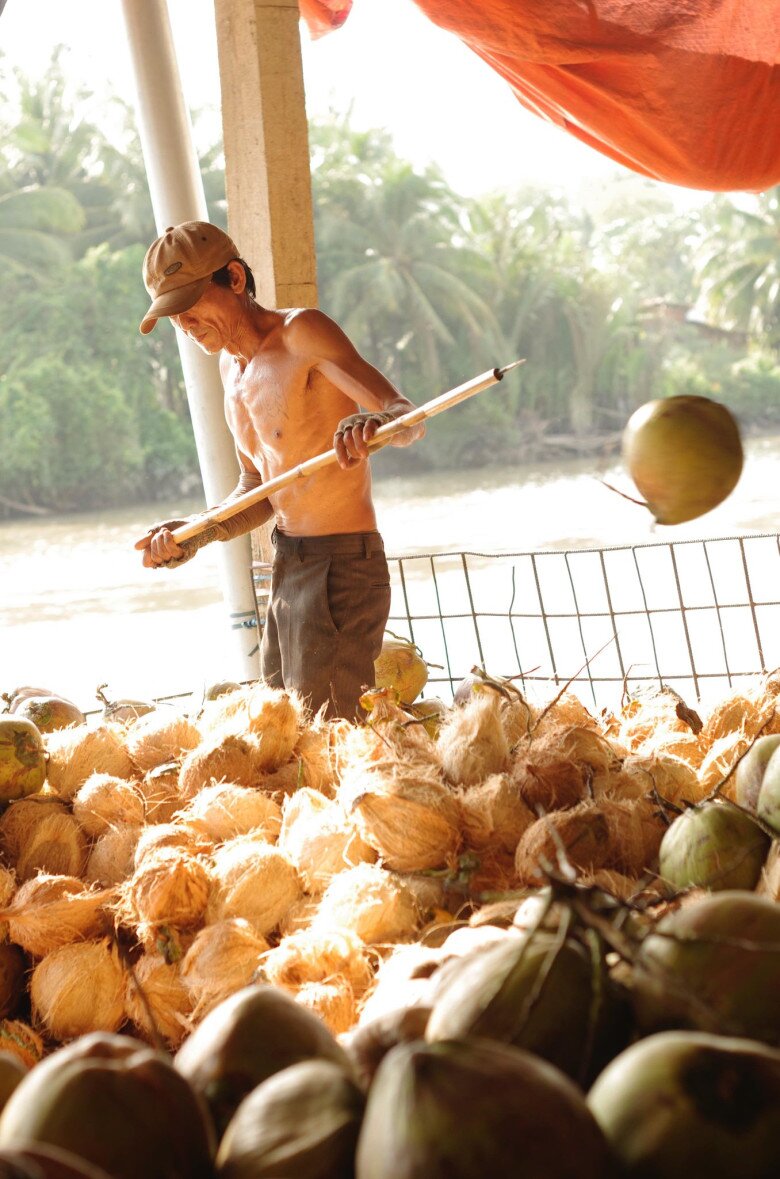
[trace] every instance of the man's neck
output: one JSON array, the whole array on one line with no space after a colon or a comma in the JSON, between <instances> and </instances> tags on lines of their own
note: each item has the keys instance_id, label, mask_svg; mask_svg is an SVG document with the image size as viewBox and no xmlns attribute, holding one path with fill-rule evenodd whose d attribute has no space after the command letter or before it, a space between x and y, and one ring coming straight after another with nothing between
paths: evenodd
<instances>
[{"instance_id":1,"label":"man's neck","mask_svg":"<svg viewBox=\"0 0 780 1179\"><path fill-rule=\"evenodd\" d=\"M278 313L265 308L250 299L241 316L236 322L234 335L225 343L224 350L236 360L242 371L261 348L270 333L278 324Z\"/></svg>"}]
</instances>

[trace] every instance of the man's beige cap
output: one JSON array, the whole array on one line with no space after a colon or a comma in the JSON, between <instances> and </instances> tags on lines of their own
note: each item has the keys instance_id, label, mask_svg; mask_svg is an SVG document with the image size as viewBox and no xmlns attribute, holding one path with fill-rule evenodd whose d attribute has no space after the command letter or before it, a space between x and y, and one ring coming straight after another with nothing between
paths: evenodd
<instances>
[{"instance_id":1,"label":"man's beige cap","mask_svg":"<svg viewBox=\"0 0 780 1179\"><path fill-rule=\"evenodd\" d=\"M241 255L232 239L218 227L208 222L190 221L168 228L149 248L144 259L143 272L145 286L153 301L140 325L140 332L146 334L152 331L158 318L182 313L192 307L206 290L213 274Z\"/></svg>"}]
</instances>

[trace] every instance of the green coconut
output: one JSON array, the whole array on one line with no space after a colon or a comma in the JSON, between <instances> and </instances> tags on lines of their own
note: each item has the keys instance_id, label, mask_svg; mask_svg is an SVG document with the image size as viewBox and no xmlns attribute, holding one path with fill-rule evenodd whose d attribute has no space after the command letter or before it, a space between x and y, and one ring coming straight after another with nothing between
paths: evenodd
<instances>
[{"instance_id":1,"label":"green coconut","mask_svg":"<svg viewBox=\"0 0 780 1179\"><path fill-rule=\"evenodd\" d=\"M447 711L447 707L441 699L435 697L431 697L413 703L410 707L414 716L421 721L428 735L435 740L441 728L443 719Z\"/></svg>"},{"instance_id":2,"label":"green coconut","mask_svg":"<svg viewBox=\"0 0 780 1179\"><path fill-rule=\"evenodd\" d=\"M684 395L648 402L635 411L625 427L622 442L623 460L637 487L647 502L647 506L659 524L673 525L697 518L720 504L735 487L742 471L743 453L739 429L733 416L725 406L705 397Z\"/></svg>"},{"instance_id":3,"label":"green coconut","mask_svg":"<svg viewBox=\"0 0 780 1179\"><path fill-rule=\"evenodd\" d=\"M758 798L765 772L774 752L780 745L780 733L758 737L738 762L734 775L735 793L736 800L739 804L752 812L756 811Z\"/></svg>"},{"instance_id":4,"label":"green coconut","mask_svg":"<svg viewBox=\"0 0 780 1179\"><path fill-rule=\"evenodd\" d=\"M730 1038L689 1031L671 1031L650 1036L631 1046L609 1064L589 1092L587 1103L606 1136L626 1179L693 1179L702 1175L710 1179L763 1179L780 1173L780 1052L746 1039Z\"/></svg>"},{"instance_id":5,"label":"green coconut","mask_svg":"<svg viewBox=\"0 0 780 1179\"><path fill-rule=\"evenodd\" d=\"M776 751L769 759L763 777L757 799L756 811L759 818L780 835L780 756Z\"/></svg>"},{"instance_id":6,"label":"green coconut","mask_svg":"<svg viewBox=\"0 0 780 1179\"><path fill-rule=\"evenodd\" d=\"M409 704L413 703L427 682L428 676L428 669L419 649L411 640L395 637L384 639L381 652L375 662L375 686L380 689L395 689L402 703Z\"/></svg>"},{"instance_id":7,"label":"green coconut","mask_svg":"<svg viewBox=\"0 0 780 1179\"><path fill-rule=\"evenodd\" d=\"M495 1040L533 1052L581 1083L593 1078L610 1058L627 1044L629 1029L626 1009L608 976L603 954L596 950L596 959L575 939L561 940L553 934L542 931L529 935L509 937L449 964L437 991L425 1038L431 1042L476 1036Z\"/></svg>"},{"instance_id":8,"label":"green coconut","mask_svg":"<svg viewBox=\"0 0 780 1179\"><path fill-rule=\"evenodd\" d=\"M770 843L769 837L746 813L728 802L712 801L689 809L675 819L664 834L659 853L659 874L663 881L679 891L693 886L715 891L730 889L753 889L758 882Z\"/></svg>"},{"instance_id":9,"label":"green coconut","mask_svg":"<svg viewBox=\"0 0 780 1179\"><path fill-rule=\"evenodd\" d=\"M14 714L0 716L0 801L9 801L37 793L42 787L46 778L46 758L43 740L40 732L32 721Z\"/></svg>"},{"instance_id":10,"label":"green coconut","mask_svg":"<svg viewBox=\"0 0 780 1179\"><path fill-rule=\"evenodd\" d=\"M561 1072L528 1052L478 1039L427 1044L418 1042L396 1046L383 1060L372 1084L357 1150L356 1179L518 1179L608 1179L613 1173L607 1144L578 1087Z\"/></svg>"},{"instance_id":11,"label":"green coconut","mask_svg":"<svg viewBox=\"0 0 780 1179\"><path fill-rule=\"evenodd\" d=\"M130 724L141 716L149 714L155 710L156 706L153 702L126 698L110 700L102 690L108 686L102 683L96 690L96 696L99 702L103 704L102 720L114 723Z\"/></svg>"},{"instance_id":12,"label":"green coconut","mask_svg":"<svg viewBox=\"0 0 780 1179\"><path fill-rule=\"evenodd\" d=\"M39 698L58 697L58 694L47 688L43 688L31 686L22 686L2 695L2 699L7 703L9 712L13 713L17 712L25 700L34 697Z\"/></svg>"},{"instance_id":13,"label":"green coconut","mask_svg":"<svg viewBox=\"0 0 780 1179\"><path fill-rule=\"evenodd\" d=\"M15 715L25 717L33 722L41 733L48 733L75 725L86 724L86 716L75 704L70 701L53 696L45 697L29 697L22 701L18 708L14 710Z\"/></svg>"},{"instance_id":14,"label":"green coconut","mask_svg":"<svg viewBox=\"0 0 780 1179\"><path fill-rule=\"evenodd\" d=\"M308 1060L289 1067L269 1078L250 1092L239 1105L222 1138L217 1157L217 1173L221 1179L329 1179L353 1174L355 1151L365 1103L360 1089L341 1067L328 1060Z\"/></svg>"},{"instance_id":15,"label":"green coconut","mask_svg":"<svg viewBox=\"0 0 780 1179\"><path fill-rule=\"evenodd\" d=\"M174 1066L207 1102L219 1134L223 1132L243 1098L258 1085L274 1074L303 1060L317 1058L329 1060L349 1070L349 1058L322 1021L295 1001L292 996L271 985L256 985L241 989L210 1011L178 1051Z\"/></svg>"},{"instance_id":16,"label":"green coconut","mask_svg":"<svg viewBox=\"0 0 780 1179\"><path fill-rule=\"evenodd\" d=\"M115 1179L149 1179L153 1176L186 1176L190 1179L209 1179L213 1176L212 1161L215 1146L212 1129L201 1101L165 1056L128 1036L98 1033L84 1035L49 1056L27 1074L11 1095L0 1117L0 1147L16 1149L30 1142L43 1143L69 1151L103 1169Z\"/></svg>"},{"instance_id":17,"label":"green coconut","mask_svg":"<svg viewBox=\"0 0 780 1179\"><path fill-rule=\"evenodd\" d=\"M631 975L631 995L638 1027L645 1033L676 1028L687 1028L725 1035L751 1038L771 1044L780 1044L780 905L747 891L729 890L706 896L666 915L642 942Z\"/></svg>"}]
</instances>

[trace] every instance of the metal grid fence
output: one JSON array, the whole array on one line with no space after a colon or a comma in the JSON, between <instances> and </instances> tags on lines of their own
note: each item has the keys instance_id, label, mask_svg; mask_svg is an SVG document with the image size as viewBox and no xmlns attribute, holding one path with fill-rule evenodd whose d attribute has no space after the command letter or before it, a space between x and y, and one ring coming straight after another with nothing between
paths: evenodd
<instances>
[{"instance_id":1,"label":"metal grid fence","mask_svg":"<svg viewBox=\"0 0 780 1179\"><path fill-rule=\"evenodd\" d=\"M759 535L581 550L489 554L470 552L389 557L393 594L388 629L413 639L432 666L426 694L449 698L456 684L477 664L494 676L510 676L531 695L547 695L571 679L571 688L589 705L614 707L625 689L666 682L690 700L716 700L743 679L780 666L780 534Z\"/></svg>"}]
</instances>

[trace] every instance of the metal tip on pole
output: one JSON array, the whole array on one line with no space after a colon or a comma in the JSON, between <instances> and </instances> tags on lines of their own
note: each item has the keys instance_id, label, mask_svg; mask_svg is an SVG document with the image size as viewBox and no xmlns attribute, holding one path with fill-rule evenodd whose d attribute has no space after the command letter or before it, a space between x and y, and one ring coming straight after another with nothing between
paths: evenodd
<instances>
[{"instance_id":1,"label":"metal tip on pole","mask_svg":"<svg viewBox=\"0 0 780 1179\"><path fill-rule=\"evenodd\" d=\"M497 379L501 380L505 374L521 365L525 363L525 358L522 358L504 366L495 369L494 372Z\"/></svg>"}]
</instances>

